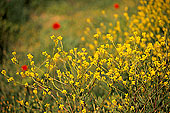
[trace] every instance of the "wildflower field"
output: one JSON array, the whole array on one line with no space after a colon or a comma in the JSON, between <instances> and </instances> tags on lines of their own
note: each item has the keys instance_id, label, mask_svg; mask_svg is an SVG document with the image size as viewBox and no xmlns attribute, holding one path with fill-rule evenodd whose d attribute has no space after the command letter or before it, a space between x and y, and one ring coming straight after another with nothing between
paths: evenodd
<instances>
[{"instance_id":1,"label":"wildflower field","mask_svg":"<svg viewBox=\"0 0 170 113\"><path fill-rule=\"evenodd\" d=\"M30 28L29 23L36 22L35 27L40 18L44 22L40 33L36 33L31 31L39 28L33 28L30 31L33 37L41 37L39 44L38 38L30 39L27 38L19 40L10 48L15 49L10 51L5 62L1 67L0 100L0 112L5 113L51 113L118 113L170 113L170 37L170 0L118 0L108 1L92 0L91 3L80 1L75 5L75 0L67 0L74 6L68 15L60 6L57 10L60 16L50 19L45 16L55 15L53 11L55 6L51 5L51 9L46 10L46 14L39 17L33 16L34 20L22 27L20 36L25 36L22 30ZM67 2L61 2L61 6L67 9ZM82 5L88 6L88 9L82 7ZM73 16L70 20L70 15Z\"/></svg>"}]
</instances>

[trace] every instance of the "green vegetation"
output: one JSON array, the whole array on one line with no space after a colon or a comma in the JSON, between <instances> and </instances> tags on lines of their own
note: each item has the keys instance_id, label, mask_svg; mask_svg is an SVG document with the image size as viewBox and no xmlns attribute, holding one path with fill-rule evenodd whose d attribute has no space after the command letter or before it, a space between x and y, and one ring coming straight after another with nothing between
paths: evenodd
<instances>
[{"instance_id":1,"label":"green vegetation","mask_svg":"<svg viewBox=\"0 0 170 113\"><path fill-rule=\"evenodd\" d=\"M3 62L1 66L0 99L0 112L41 112L45 113L58 112L68 112L72 113L77 112L85 113L92 112L101 112L106 113L111 112L116 113L125 112L129 113L138 112L158 112L160 113L169 112L170 108L170 84L170 60L170 38L169 40L170 32L170 22L168 18L170 15L170 1L152 0L142 0L138 1L134 0L104 0L53 0L49 1L39 0L23 0L4 1L0 2L3 10L0 13L0 17L1 41L0 43L6 43L2 47Z\"/></svg>"}]
</instances>

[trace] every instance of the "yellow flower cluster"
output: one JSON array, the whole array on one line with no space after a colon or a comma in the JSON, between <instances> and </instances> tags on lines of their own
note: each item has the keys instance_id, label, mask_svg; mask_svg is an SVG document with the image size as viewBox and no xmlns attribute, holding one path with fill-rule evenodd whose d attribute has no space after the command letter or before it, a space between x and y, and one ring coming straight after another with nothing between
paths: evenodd
<instances>
[{"instance_id":1,"label":"yellow flower cluster","mask_svg":"<svg viewBox=\"0 0 170 113\"><path fill-rule=\"evenodd\" d=\"M17 62L16 53L17 52L12 52L13 57L12 57L11 61L15 64L17 64L18 60Z\"/></svg>"},{"instance_id":2,"label":"yellow flower cluster","mask_svg":"<svg viewBox=\"0 0 170 113\"><path fill-rule=\"evenodd\" d=\"M86 48L78 48L70 49L68 52L63 50L62 40L62 36L55 37L54 34L51 38L55 44L52 54L48 54L46 51L41 53L47 58L39 67L34 66L33 57L30 53L27 55L33 69L22 72L16 72L24 79L28 78L31 79L32 83L27 81L23 85L28 88L32 88L34 94L38 97L38 93L42 93L44 98L51 97L54 102L55 103L45 104L46 109L50 109L50 106L55 105L57 110L61 111L65 110L67 112L98 112L103 110L103 112L151 112L165 112L167 111L170 95L169 91L170 85L170 69L169 60L170 56L169 21L168 16L170 13L169 0L164 1L162 0L149 0L151 1L140 0L141 5L138 8L138 13L129 17L128 13L128 9L126 6L124 14L127 26L122 28L117 14L113 14L114 20L117 22L107 24L103 22L100 23L100 28L96 28L89 41L87 37L91 34L91 27L87 27L84 33L86 35L81 38L85 45ZM18 63L15 52L13 52L13 58L11 59L14 64ZM87 18L87 22L89 25L94 27L91 19ZM14 77L7 77L7 78L8 82L13 81ZM41 104L43 102L37 98L39 106L43 108ZM1 73L6 76L7 76L6 71L2 69ZM102 15L106 17L107 12L103 10ZM18 102L23 105L23 101ZM123 41L125 43L117 43ZM163 110L159 109L163 107Z\"/></svg>"}]
</instances>

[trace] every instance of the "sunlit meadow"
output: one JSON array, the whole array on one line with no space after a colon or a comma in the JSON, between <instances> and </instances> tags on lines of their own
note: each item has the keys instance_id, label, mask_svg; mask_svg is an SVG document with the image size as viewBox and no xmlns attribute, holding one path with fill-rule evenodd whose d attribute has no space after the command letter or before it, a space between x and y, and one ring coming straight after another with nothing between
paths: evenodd
<instances>
[{"instance_id":1,"label":"sunlit meadow","mask_svg":"<svg viewBox=\"0 0 170 113\"><path fill-rule=\"evenodd\" d=\"M44 50L41 54L42 62L38 63L34 61L35 56L31 53L27 54L27 58L25 60L26 64L20 63L20 57L17 56L17 52L13 51L11 60L14 66L13 73L9 74L5 69L1 70L1 74L6 80L10 84L16 87L22 87L21 94L10 97L12 101L9 102L6 98L9 98L2 95L0 104L1 108L0 112L34 112L53 113L68 112L74 113L78 112L85 113L93 112L98 113L117 113L121 112L130 113L136 112L137 113L150 113L154 112L161 113L166 113L170 112L170 54L170 37L169 39L170 33L169 29L170 27L170 0L140 0L139 4L137 7L137 13L129 16L128 7L123 7L123 17L113 12L108 12L103 9L98 16L101 18L89 17L86 20L86 26L83 32L81 33L79 46L65 51L63 41L65 37L54 34L48 37L53 41L54 46L50 53ZM54 30L60 29L61 25L57 22L52 25ZM118 10L121 6L117 3L112 6L113 10Z\"/></svg>"}]
</instances>

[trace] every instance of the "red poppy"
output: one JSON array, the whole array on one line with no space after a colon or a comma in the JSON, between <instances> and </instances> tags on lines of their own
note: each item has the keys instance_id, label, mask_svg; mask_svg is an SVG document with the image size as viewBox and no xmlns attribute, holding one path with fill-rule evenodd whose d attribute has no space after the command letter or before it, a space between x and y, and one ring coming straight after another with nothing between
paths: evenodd
<instances>
[{"instance_id":1,"label":"red poppy","mask_svg":"<svg viewBox=\"0 0 170 113\"><path fill-rule=\"evenodd\" d=\"M114 8L117 9L119 8L119 4L115 3L117 4L114 4Z\"/></svg>"},{"instance_id":2,"label":"red poppy","mask_svg":"<svg viewBox=\"0 0 170 113\"><path fill-rule=\"evenodd\" d=\"M53 24L53 29L58 30L60 28L60 24L57 22Z\"/></svg>"},{"instance_id":3,"label":"red poppy","mask_svg":"<svg viewBox=\"0 0 170 113\"><path fill-rule=\"evenodd\" d=\"M23 71L26 71L28 68L28 66L26 65L24 65L21 67Z\"/></svg>"}]
</instances>

